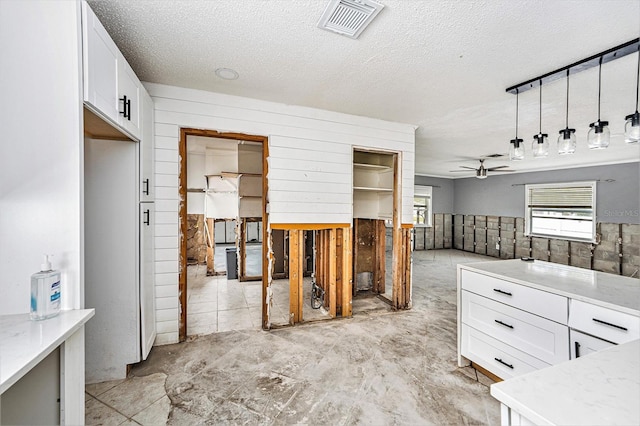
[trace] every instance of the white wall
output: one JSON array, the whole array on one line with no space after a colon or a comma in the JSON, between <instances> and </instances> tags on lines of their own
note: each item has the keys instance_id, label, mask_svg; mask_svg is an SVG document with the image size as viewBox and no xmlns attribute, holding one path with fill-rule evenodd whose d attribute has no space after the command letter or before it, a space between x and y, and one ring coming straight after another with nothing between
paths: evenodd
<instances>
[{"instance_id":1,"label":"white wall","mask_svg":"<svg viewBox=\"0 0 640 426\"><path fill-rule=\"evenodd\" d=\"M81 160L82 156L81 117L80 4L75 1L0 1L0 127L2 134L0 145L0 295L0 314L27 313L29 309L30 275L40 269L43 253L53 254L52 265L63 272L62 305L64 309L79 308L83 305L82 236L82 193Z\"/></svg>"},{"instance_id":2,"label":"white wall","mask_svg":"<svg viewBox=\"0 0 640 426\"><path fill-rule=\"evenodd\" d=\"M352 147L362 147L400 152L402 168L400 175L402 186L402 223L412 223L415 131L413 126L321 110L293 106L201 91L154 84L145 84L155 103L156 137L156 210L161 217L172 218L171 223L158 223L156 230L156 246L177 249L179 232L177 219L178 193L178 150L179 128L184 127L269 136L269 209L271 223L352 223ZM174 316L178 308L176 289L178 284L178 257L170 259L156 259L157 286L158 334L155 344L172 343L178 341L178 323Z\"/></svg>"}]
</instances>

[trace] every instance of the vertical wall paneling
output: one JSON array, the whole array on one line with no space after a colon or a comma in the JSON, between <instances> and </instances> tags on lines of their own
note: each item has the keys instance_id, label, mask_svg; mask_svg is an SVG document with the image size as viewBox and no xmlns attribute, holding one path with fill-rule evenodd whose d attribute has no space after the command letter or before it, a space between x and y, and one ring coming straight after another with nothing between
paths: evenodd
<instances>
[{"instance_id":1,"label":"vertical wall paneling","mask_svg":"<svg viewBox=\"0 0 640 426\"><path fill-rule=\"evenodd\" d=\"M180 197L178 191L179 162L178 147L180 128L210 129L222 132L236 132L249 135L269 135L269 143L264 145L263 169L269 180L268 197L264 201L271 214L263 222L264 233L269 230L269 224L348 224L352 223L351 152L353 146L398 152L402 166L400 173L401 199L400 222L412 223L412 210L404 207L413 205L413 188L415 127L410 125L270 102L221 94L149 83L144 84L154 100L155 112L155 150L156 178L162 177L156 185L157 214L167 213L178 217ZM178 342L178 296L157 297L157 317L166 319L174 315L175 332L158 334L157 344ZM162 229L156 224L156 246L176 250L180 247L178 222ZM156 270L156 291L160 286L179 287L178 258L164 261L173 263L175 272L161 272L161 268ZM263 262L264 294L268 293L269 275L268 262ZM271 257L266 236L263 240L263 250L267 260ZM263 307L263 319L268 317L265 296ZM268 328L268 321L264 319L263 327Z\"/></svg>"}]
</instances>

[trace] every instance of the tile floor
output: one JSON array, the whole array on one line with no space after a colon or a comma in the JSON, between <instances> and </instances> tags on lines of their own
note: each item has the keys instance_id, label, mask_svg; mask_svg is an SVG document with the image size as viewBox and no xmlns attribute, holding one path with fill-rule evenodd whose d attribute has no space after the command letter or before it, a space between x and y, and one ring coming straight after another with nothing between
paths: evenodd
<instances>
[{"instance_id":1,"label":"tile floor","mask_svg":"<svg viewBox=\"0 0 640 426\"><path fill-rule=\"evenodd\" d=\"M261 329L261 308L262 292L261 281L249 281L227 280L225 276L206 276L206 265L189 265L187 271L187 336L193 336L236 330L255 329ZM289 325L289 280L274 280L272 285L273 299L270 318L273 325ZM329 314L323 309L312 309L310 305L311 278L306 277L303 284L304 298L303 317L305 321L324 319L329 319Z\"/></svg>"},{"instance_id":2,"label":"tile floor","mask_svg":"<svg viewBox=\"0 0 640 426\"><path fill-rule=\"evenodd\" d=\"M458 368L456 364L456 298L455 265L464 262L495 259L453 250L414 252L413 293L413 309L399 312L381 309L377 297L354 299L354 318L312 323L266 331L254 328L250 312L245 323L249 328L199 336L180 344L154 347L147 361L134 366L126 380L86 386L86 424L94 425L297 424L499 424L499 403L488 395L491 380L471 368ZM227 292L230 300L243 298L248 310L251 290L229 290L231 283L217 287L216 298Z\"/></svg>"}]
</instances>

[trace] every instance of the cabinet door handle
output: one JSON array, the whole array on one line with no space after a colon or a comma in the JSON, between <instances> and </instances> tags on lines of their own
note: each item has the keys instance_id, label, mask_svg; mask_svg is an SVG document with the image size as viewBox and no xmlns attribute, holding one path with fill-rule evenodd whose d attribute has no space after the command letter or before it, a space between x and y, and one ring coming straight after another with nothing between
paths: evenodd
<instances>
[{"instance_id":1,"label":"cabinet door handle","mask_svg":"<svg viewBox=\"0 0 640 426\"><path fill-rule=\"evenodd\" d=\"M126 119L127 117L127 96L125 95L121 98L118 99L123 102L123 110L118 113L122 114Z\"/></svg>"},{"instance_id":2,"label":"cabinet door handle","mask_svg":"<svg viewBox=\"0 0 640 426\"><path fill-rule=\"evenodd\" d=\"M580 351L580 346L581 346L578 341L576 341L574 342L576 358L579 358L580 356L579 349Z\"/></svg>"},{"instance_id":3,"label":"cabinet door handle","mask_svg":"<svg viewBox=\"0 0 640 426\"><path fill-rule=\"evenodd\" d=\"M512 364L509 364L503 361L503 360L498 358L494 358L495 360L504 365L510 368L511 369L513 369L514 368Z\"/></svg>"},{"instance_id":4,"label":"cabinet door handle","mask_svg":"<svg viewBox=\"0 0 640 426\"><path fill-rule=\"evenodd\" d=\"M598 323L612 327L626 331L628 331L628 329L622 326L617 325L606 322L605 321L594 318L592 318L593 321Z\"/></svg>"},{"instance_id":5,"label":"cabinet door handle","mask_svg":"<svg viewBox=\"0 0 640 426\"><path fill-rule=\"evenodd\" d=\"M144 181L143 179L143 194L145 195L149 195L149 179L145 179Z\"/></svg>"},{"instance_id":6,"label":"cabinet door handle","mask_svg":"<svg viewBox=\"0 0 640 426\"><path fill-rule=\"evenodd\" d=\"M126 118L129 120L127 121L131 121L131 99L128 99L126 102L127 111Z\"/></svg>"},{"instance_id":7,"label":"cabinet door handle","mask_svg":"<svg viewBox=\"0 0 640 426\"><path fill-rule=\"evenodd\" d=\"M504 326L509 328L511 329L515 328L513 326L505 323L499 320L493 320L497 323Z\"/></svg>"},{"instance_id":8,"label":"cabinet door handle","mask_svg":"<svg viewBox=\"0 0 640 426\"><path fill-rule=\"evenodd\" d=\"M146 210L145 210L143 214L144 214L145 218L142 222L148 226L150 225L150 210L148 209Z\"/></svg>"},{"instance_id":9,"label":"cabinet door handle","mask_svg":"<svg viewBox=\"0 0 640 426\"><path fill-rule=\"evenodd\" d=\"M493 290L498 293L510 296L512 296L512 293L508 292L498 289L496 289L494 288Z\"/></svg>"}]
</instances>

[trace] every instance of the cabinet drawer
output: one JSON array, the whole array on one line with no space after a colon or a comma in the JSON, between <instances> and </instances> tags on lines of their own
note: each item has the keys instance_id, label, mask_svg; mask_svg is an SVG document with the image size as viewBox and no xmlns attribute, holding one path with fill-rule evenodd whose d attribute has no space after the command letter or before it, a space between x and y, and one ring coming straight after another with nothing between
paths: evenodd
<instances>
[{"instance_id":1,"label":"cabinet drawer","mask_svg":"<svg viewBox=\"0 0 640 426\"><path fill-rule=\"evenodd\" d=\"M623 343L640 338L640 317L635 316L617 311L607 308L576 300L571 300L569 320L569 326L573 329L579 330L583 332L617 344Z\"/></svg>"},{"instance_id":2,"label":"cabinet drawer","mask_svg":"<svg viewBox=\"0 0 640 426\"><path fill-rule=\"evenodd\" d=\"M483 333L463 323L462 331L461 354L471 361L476 363L502 379L506 379L517 376L549 366L550 364L544 362Z\"/></svg>"},{"instance_id":3,"label":"cabinet drawer","mask_svg":"<svg viewBox=\"0 0 640 426\"><path fill-rule=\"evenodd\" d=\"M594 337L588 335L575 330L570 330L570 341L571 359L575 359L606 348L614 345L613 343Z\"/></svg>"},{"instance_id":4,"label":"cabinet drawer","mask_svg":"<svg viewBox=\"0 0 640 426\"><path fill-rule=\"evenodd\" d=\"M462 322L495 338L515 348L523 351L550 364L554 364L569 360L569 331L568 327L501 303L463 290L462 295Z\"/></svg>"},{"instance_id":5,"label":"cabinet drawer","mask_svg":"<svg viewBox=\"0 0 640 426\"><path fill-rule=\"evenodd\" d=\"M568 310L568 301L566 297L561 296L485 275L465 270L461 270L461 288L480 295L509 305L565 325L567 324Z\"/></svg>"}]
</instances>

